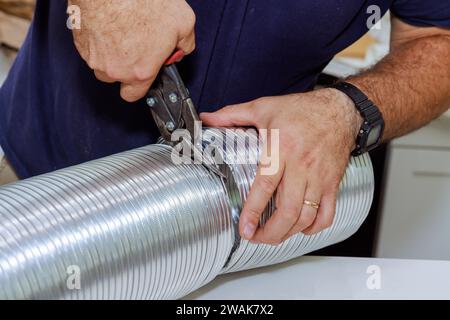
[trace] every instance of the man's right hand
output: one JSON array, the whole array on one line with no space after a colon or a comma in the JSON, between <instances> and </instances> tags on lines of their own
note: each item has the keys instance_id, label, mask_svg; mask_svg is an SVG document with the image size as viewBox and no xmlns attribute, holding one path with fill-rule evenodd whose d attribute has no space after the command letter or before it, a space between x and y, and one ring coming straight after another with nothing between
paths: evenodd
<instances>
[{"instance_id":1,"label":"man's right hand","mask_svg":"<svg viewBox=\"0 0 450 320\"><path fill-rule=\"evenodd\" d=\"M195 14L185 0L138 0L128 1L106 0L69 0L69 4L79 6L81 14L81 29L73 31L75 44L81 56L94 71L97 78L102 81L110 83L121 82L121 97L128 102L134 102L144 97L165 62L176 49L182 49L186 55L190 53L195 49Z\"/></svg>"}]
</instances>

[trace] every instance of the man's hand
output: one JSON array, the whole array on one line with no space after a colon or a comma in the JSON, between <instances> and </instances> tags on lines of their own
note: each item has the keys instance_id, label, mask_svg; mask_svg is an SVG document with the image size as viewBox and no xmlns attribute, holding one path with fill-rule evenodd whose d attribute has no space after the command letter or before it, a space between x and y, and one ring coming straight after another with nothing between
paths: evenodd
<instances>
[{"instance_id":1,"label":"man's hand","mask_svg":"<svg viewBox=\"0 0 450 320\"><path fill-rule=\"evenodd\" d=\"M351 152L355 147L355 140L363 120L359 115L353 103L345 94L333 89L322 89L314 92L277 97L264 98L245 104L227 107L213 114L202 114L201 118L208 125L217 127L252 126L261 129L280 129L280 168L274 176L263 176L260 169L241 214L240 231L243 238L253 241L276 245L298 233L315 234L331 226L334 219L339 186L349 162ZM277 209L273 216L263 228L257 229L262 212L275 192ZM304 203L306 201L320 204L320 208L316 209Z\"/></svg>"},{"instance_id":2,"label":"man's hand","mask_svg":"<svg viewBox=\"0 0 450 320\"><path fill-rule=\"evenodd\" d=\"M127 1L105 0L69 0L69 4L79 6L81 11L81 29L73 31L75 44L81 56L94 71L97 78L102 81L111 83L116 81L121 83L121 96L127 101L132 102L144 97L165 62L176 49L182 49L186 55L190 53L195 49L195 36L194 31L195 15L185 0L139 0Z\"/></svg>"}]
</instances>

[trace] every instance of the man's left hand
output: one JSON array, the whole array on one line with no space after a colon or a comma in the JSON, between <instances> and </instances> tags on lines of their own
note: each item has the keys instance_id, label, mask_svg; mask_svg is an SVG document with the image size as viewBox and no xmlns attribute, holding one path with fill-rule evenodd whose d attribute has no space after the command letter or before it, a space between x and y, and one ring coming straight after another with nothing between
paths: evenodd
<instances>
[{"instance_id":1,"label":"man's left hand","mask_svg":"<svg viewBox=\"0 0 450 320\"><path fill-rule=\"evenodd\" d=\"M201 117L205 124L214 127L255 127L260 130L265 129L279 129L280 138L279 145L279 170L273 175L262 175L260 167L242 212L240 222L240 232L243 238L255 242L277 245L298 233L312 235L330 227L334 220L337 196L339 191L339 186L349 162L350 155L355 146L356 137L363 121L352 102L345 94L333 89L322 89L313 92L275 97L262 98L245 104L229 106L215 113L202 113ZM277 208L270 220L263 226L259 227L259 221L264 210L275 193ZM320 204L319 209L314 208L313 203Z\"/></svg>"}]
</instances>

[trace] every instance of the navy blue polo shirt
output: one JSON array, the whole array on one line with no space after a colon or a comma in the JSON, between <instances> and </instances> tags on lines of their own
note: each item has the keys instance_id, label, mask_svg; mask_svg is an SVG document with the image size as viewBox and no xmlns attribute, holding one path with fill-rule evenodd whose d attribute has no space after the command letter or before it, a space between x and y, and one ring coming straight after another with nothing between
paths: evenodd
<instances>
[{"instance_id":1,"label":"navy blue polo shirt","mask_svg":"<svg viewBox=\"0 0 450 320\"><path fill-rule=\"evenodd\" d=\"M318 75L334 56L367 32L368 6L378 5L384 14L389 8L401 19L413 25L450 27L450 0L319 0L189 0L197 16L197 50L182 62L180 70L200 111L213 111L227 104L245 102L259 97L306 91L313 87ZM119 96L119 85L99 82L77 53L70 30L66 28L66 0L38 0L34 21L25 43L0 93L0 144L18 174L24 178L153 143L158 136L148 108L142 101L131 104L124 102Z\"/></svg>"}]
</instances>

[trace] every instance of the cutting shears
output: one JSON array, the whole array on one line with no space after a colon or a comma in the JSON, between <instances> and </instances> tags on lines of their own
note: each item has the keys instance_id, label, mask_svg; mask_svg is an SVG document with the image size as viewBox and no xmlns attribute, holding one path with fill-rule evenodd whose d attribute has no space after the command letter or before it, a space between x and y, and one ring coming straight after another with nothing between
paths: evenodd
<instances>
[{"instance_id":1,"label":"cutting shears","mask_svg":"<svg viewBox=\"0 0 450 320\"><path fill-rule=\"evenodd\" d=\"M184 56L183 51L179 50L174 53L166 62L149 91L146 98L147 104L151 109L152 115L162 137L166 143L173 144L180 142L172 139L174 132L180 129L185 130L189 133L189 142L192 148L190 157L200 156L202 164L220 177L225 178L223 171L222 166L215 164L213 160L206 157L203 153L201 142L202 127L201 122L194 104L186 87L179 73L176 65Z\"/></svg>"}]
</instances>

